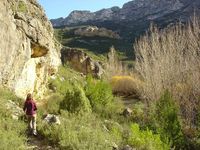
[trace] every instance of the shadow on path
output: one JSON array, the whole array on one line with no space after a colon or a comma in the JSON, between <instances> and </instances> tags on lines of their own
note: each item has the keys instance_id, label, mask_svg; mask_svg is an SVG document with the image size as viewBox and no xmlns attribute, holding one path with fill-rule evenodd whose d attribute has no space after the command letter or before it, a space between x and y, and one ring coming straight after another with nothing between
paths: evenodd
<instances>
[{"instance_id":1,"label":"shadow on path","mask_svg":"<svg viewBox=\"0 0 200 150\"><path fill-rule=\"evenodd\" d=\"M58 150L58 148L56 148L50 145L50 143L46 140L45 139L45 138L40 135L35 136L31 135L28 135L27 140L27 146L26 150Z\"/></svg>"}]
</instances>

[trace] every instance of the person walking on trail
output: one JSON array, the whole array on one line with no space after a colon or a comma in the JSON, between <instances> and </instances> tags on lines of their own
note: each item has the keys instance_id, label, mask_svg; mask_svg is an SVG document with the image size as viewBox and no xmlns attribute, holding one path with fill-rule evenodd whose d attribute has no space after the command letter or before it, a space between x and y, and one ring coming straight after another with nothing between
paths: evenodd
<instances>
[{"instance_id":1,"label":"person walking on trail","mask_svg":"<svg viewBox=\"0 0 200 150\"><path fill-rule=\"evenodd\" d=\"M30 133L36 136L37 135L36 126L36 113L37 107L35 101L33 99L31 94L29 93L26 98L23 109L26 114L28 121L28 128Z\"/></svg>"}]
</instances>

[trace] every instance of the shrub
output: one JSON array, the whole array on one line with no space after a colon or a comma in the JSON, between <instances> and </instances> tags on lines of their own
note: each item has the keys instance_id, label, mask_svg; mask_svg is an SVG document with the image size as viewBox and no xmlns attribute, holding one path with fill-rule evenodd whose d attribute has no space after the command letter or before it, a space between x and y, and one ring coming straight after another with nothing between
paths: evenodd
<instances>
[{"instance_id":1,"label":"shrub","mask_svg":"<svg viewBox=\"0 0 200 150\"><path fill-rule=\"evenodd\" d=\"M144 119L145 119L144 104L144 103L140 101L138 102L134 102L134 105L130 108L132 109L131 120L137 123L138 123L143 126L144 122L146 126L147 125Z\"/></svg>"},{"instance_id":2,"label":"shrub","mask_svg":"<svg viewBox=\"0 0 200 150\"><path fill-rule=\"evenodd\" d=\"M146 131L143 131L139 129L139 125L137 124L132 124L131 127L131 133L128 139L128 143L135 148L139 150L169 150L170 148L170 146L169 145L162 142L159 135L155 134L152 133L152 131L147 129Z\"/></svg>"},{"instance_id":3,"label":"shrub","mask_svg":"<svg viewBox=\"0 0 200 150\"><path fill-rule=\"evenodd\" d=\"M72 113L81 112L88 113L86 112L91 112L91 107L90 102L87 97L86 97L84 92L83 89L77 86L75 86L72 90L68 90L67 89L66 94L63 100L60 104L60 108L64 110L66 110Z\"/></svg>"},{"instance_id":4,"label":"shrub","mask_svg":"<svg viewBox=\"0 0 200 150\"><path fill-rule=\"evenodd\" d=\"M86 115L80 114L72 114L65 112L67 111L62 111L61 114L61 125L55 125L49 126L44 123L39 126L39 131L40 129L41 134L48 138L50 141L57 145L60 149L79 150L112 150L112 143L119 140L115 140L115 135L109 132L104 130L102 126L102 122L95 115L89 114L84 114Z\"/></svg>"},{"instance_id":5,"label":"shrub","mask_svg":"<svg viewBox=\"0 0 200 150\"><path fill-rule=\"evenodd\" d=\"M139 90L142 84L142 80L141 82L139 79L129 76L113 76L111 80L112 89L114 93L123 94L138 94L139 96Z\"/></svg>"},{"instance_id":6,"label":"shrub","mask_svg":"<svg viewBox=\"0 0 200 150\"><path fill-rule=\"evenodd\" d=\"M176 149L181 149L184 145L183 132L182 134L181 125L178 116L178 109L173 99L171 93L170 95L169 91L166 91L164 94L156 104L155 119L156 127L157 131L161 136L162 140L165 142L169 140L172 144L173 147L174 145Z\"/></svg>"},{"instance_id":7,"label":"shrub","mask_svg":"<svg viewBox=\"0 0 200 150\"><path fill-rule=\"evenodd\" d=\"M25 2L23 1L19 1L18 4L18 11L21 12L26 13L27 11L27 6Z\"/></svg>"},{"instance_id":8,"label":"shrub","mask_svg":"<svg viewBox=\"0 0 200 150\"><path fill-rule=\"evenodd\" d=\"M55 90L53 91L62 95L65 95L65 93L68 89L69 90L73 88L73 85L67 80L64 79L66 78L56 77L56 79L52 79L48 82L50 82L49 84L49 88Z\"/></svg>"},{"instance_id":9,"label":"shrub","mask_svg":"<svg viewBox=\"0 0 200 150\"><path fill-rule=\"evenodd\" d=\"M172 93L175 98L179 101L183 115L188 125L192 125L192 123L196 117L196 106L198 102L198 98L200 94L200 79L199 81L200 71L199 47L200 41L200 28L199 19L194 17L192 21L186 25L180 23L174 26L170 26L160 31L156 26L152 26L147 34L139 39L135 44L134 48L136 52L136 69L143 79L145 84L143 87L143 93L145 97L149 100L155 100L159 99L162 93L167 89Z\"/></svg>"},{"instance_id":10,"label":"shrub","mask_svg":"<svg viewBox=\"0 0 200 150\"><path fill-rule=\"evenodd\" d=\"M114 99L112 94L112 90L109 84L101 80L96 80L91 77L88 77L87 79L87 83L85 89L86 96L87 96L89 100L93 110L99 112L97 111L101 111L102 107L105 108L110 105L113 101L113 99Z\"/></svg>"},{"instance_id":11,"label":"shrub","mask_svg":"<svg viewBox=\"0 0 200 150\"><path fill-rule=\"evenodd\" d=\"M66 66L60 66L58 70L58 74L49 80L49 89L51 89L54 93L58 93L62 95L66 95L65 94L66 91L71 89L76 85L84 86L83 85L83 77L81 77L80 73L78 73L71 69Z\"/></svg>"},{"instance_id":12,"label":"shrub","mask_svg":"<svg viewBox=\"0 0 200 150\"><path fill-rule=\"evenodd\" d=\"M60 110L60 104L64 98L65 97L58 93L54 93L56 94L52 94L48 100L46 106L46 111L49 113L58 114Z\"/></svg>"}]
</instances>

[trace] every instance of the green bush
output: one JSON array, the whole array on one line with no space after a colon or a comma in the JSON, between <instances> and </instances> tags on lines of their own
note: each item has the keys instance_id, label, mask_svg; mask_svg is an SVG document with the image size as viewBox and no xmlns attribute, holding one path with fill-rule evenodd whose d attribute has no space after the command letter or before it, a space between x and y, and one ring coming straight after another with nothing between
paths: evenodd
<instances>
[{"instance_id":1,"label":"green bush","mask_svg":"<svg viewBox=\"0 0 200 150\"><path fill-rule=\"evenodd\" d=\"M64 110L66 110L72 113L81 112L88 113L86 112L91 112L91 107L90 103L83 90L81 87L75 86L72 90L68 90L67 89L66 94L63 100L60 104L60 108Z\"/></svg>"},{"instance_id":2,"label":"green bush","mask_svg":"<svg viewBox=\"0 0 200 150\"><path fill-rule=\"evenodd\" d=\"M58 114L60 110L60 103L63 101L64 97L64 96L58 93L55 93L51 95L50 98L49 97L46 105L46 111L49 113Z\"/></svg>"},{"instance_id":3,"label":"green bush","mask_svg":"<svg viewBox=\"0 0 200 150\"><path fill-rule=\"evenodd\" d=\"M169 145L162 142L159 135L155 134L152 133L152 131L147 129L148 130L144 131L140 130L139 125L137 124L132 124L131 127L131 133L128 139L128 143L135 148L139 150L169 150L170 148L170 146Z\"/></svg>"},{"instance_id":4,"label":"green bush","mask_svg":"<svg viewBox=\"0 0 200 150\"><path fill-rule=\"evenodd\" d=\"M23 1L19 1L18 4L18 11L24 13L26 13L28 9L27 10L27 6L25 2Z\"/></svg>"},{"instance_id":5,"label":"green bush","mask_svg":"<svg viewBox=\"0 0 200 150\"><path fill-rule=\"evenodd\" d=\"M144 123L145 116L144 109L144 103L143 103L140 101L136 102L134 102L134 103L131 107L132 110L131 119L135 122L139 123L141 125L143 123Z\"/></svg>"},{"instance_id":6,"label":"green bush","mask_svg":"<svg viewBox=\"0 0 200 150\"><path fill-rule=\"evenodd\" d=\"M178 117L178 109L176 105L174 99L173 101L172 95L168 92L170 91L166 91L164 94L156 104L155 119L156 128L157 132L161 135L162 140L165 142L169 140L171 143L172 141L172 146L175 146L176 149L182 149L180 148L184 146L184 140L180 121Z\"/></svg>"},{"instance_id":7,"label":"green bush","mask_svg":"<svg viewBox=\"0 0 200 150\"><path fill-rule=\"evenodd\" d=\"M45 123L43 123L39 125L39 129L40 133L53 143L57 145L60 149L75 150L112 150L112 145L114 141L117 145L118 138L115 135L118 133L110 132L106 131L103 127L103 124L100 119L94 115L90 114L75 114L69 113L65 111L61 111L61 125L52 125L50 126Z\"/></svg>"},{"instance_id":8,"label":"green bush","mask_svg":"<svg viewBox=\"0 0 200 150\"><path fill-rule=\"evenodd\" d=\"M66 91L70 89L72 89L73 85L67 80L66 81L63 77L61 80L61 77L56 77L56 79L52 79L48 82L50 82L49 84L49 88L55 90L54 93L58 93L64 95L65 95Z\"/></svg>"},{"instance_id":9,"label":"green bush","mask_svg":"<svg viewBox=\"0 0 200 150\"><path fill-rule=\"evenodd\" d=\"M54 93L58 93L62 95L66 95L65 94L67 90L71 90L75 85L83 86L83 77L80 76L80 73L78 73L71 69L66 66L63 66L59 67L59 68L57 76L55 76L55 79L50 79L49 82L49 89L53 90Z\"/></svg>"},{"instance_id":10,"label":"green bush","mask_svg":"<svg viewBox=\"0 0 200 150\"><path fill-rule=\"evenodd\" d=\"M93 110L98 112L99 110L100 112L103 106L103 110L104 109L112 103L114 99L113 97L112 90L109 84L101 80L96 80L91 77L88 77L87 79L87 83L85 89L86 96L87 96L89 100Z\"/></svg>"}]
</instances>

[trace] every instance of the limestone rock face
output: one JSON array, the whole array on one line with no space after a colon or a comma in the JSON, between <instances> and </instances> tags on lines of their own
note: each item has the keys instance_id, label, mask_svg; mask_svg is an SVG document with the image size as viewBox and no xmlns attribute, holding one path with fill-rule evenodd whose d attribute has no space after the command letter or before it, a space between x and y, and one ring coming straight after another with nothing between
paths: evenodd
<instances>
[{"instance_id":1,"label":"limestone rock face","mask_svg":"<svg viewBox=\"0 0 200 150\"><path fill-rule=\"evenodd\" d=\"M23 97L29 92L33 92L38 96L42 96L46 89L46 85L48 77L55 73L57 70L58 65L60 65L60 57L59 46L54 39L53 33L53 29L50 23L45 15L44 11L41 7L36 0L1 0L0 5L0 70L0 85L8 87L14 91L18 97Z\"/></svg>"},{"instance_id":2,"label":"limestone rock face","mask_svg":"<svg viewBox=\"0 0 200 150\"><path fill-rule=\"evenodd\" d=\"M24 112L22 108L20 108L19 104L17 104L11 100L7 100L9 101L6 103L6 106L7 110L11 112L11 117L16 120L17 120L24 115Z\"/></svg>"},{"instance_id":3,"label":"limestone rock face","mask_svg":"<svg viewBox=\"0 0 200 150\"><path fill-rule=\"evenodd\" d=\"M101 77L103 73L104 72L102 67L100 63L95 61L91 58L84 52L80 50L71 48L63 47L61 51L61 59L63 64L69 64L69 66L73 68L73 69L86 75L89 74L90 74L97 78L101 78Z\"/></svg>"}]
</instances>

